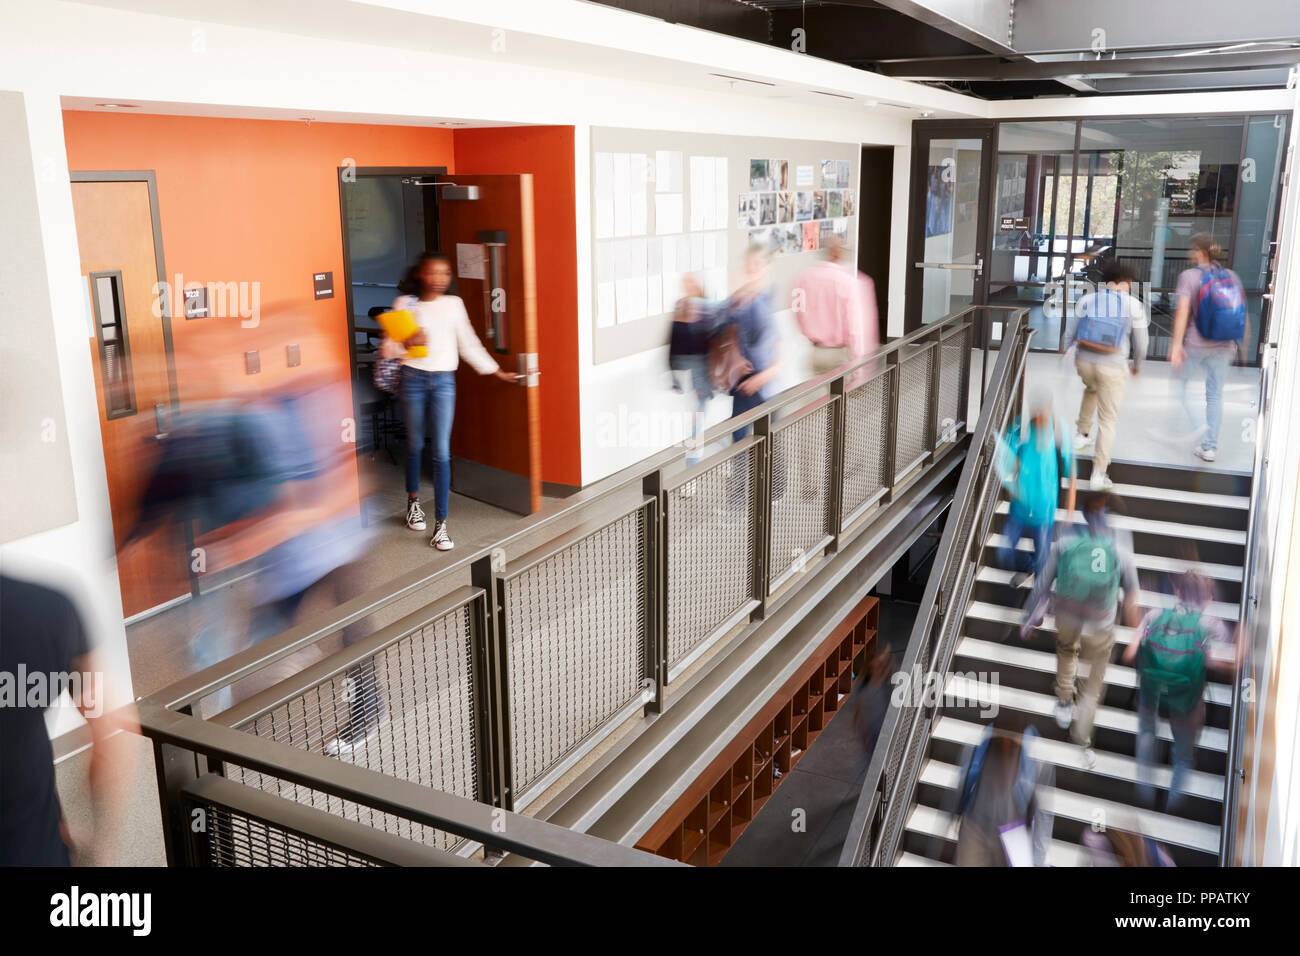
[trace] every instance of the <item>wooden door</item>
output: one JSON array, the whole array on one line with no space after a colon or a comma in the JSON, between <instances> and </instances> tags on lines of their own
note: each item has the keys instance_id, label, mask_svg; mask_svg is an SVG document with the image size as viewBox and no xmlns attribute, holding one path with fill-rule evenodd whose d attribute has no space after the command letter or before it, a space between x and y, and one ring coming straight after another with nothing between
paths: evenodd
<instances>
[{"instance_id":1,"label":"wooden door","mask_svg":"<svg viewBox=\"0 0 1300 956\"><path fill-rule=\"evenodd\" d=\"M186 536L180 522L170 522L124 549L123 544L134 525L157 454L155 436L165 427L173 406L169 364L169 335L154 296L158 273L149 185L146 181L117 182L73 182L72 191L83 279L92 323L88 341L94 374L124 613L128 618L190 593Z\"/></svg>"},{"instance_id":2,"label":"wooden door","mask_svg":"<svg viewBox=\"0 0 1300 956\"><path fill-rule=\"evenodd\" d=\"M537 347L533 198L532 175L456 175L450 177L458 186L478 186L478 199L466 200L439 197L440 248L451 258L459 290L476 333L504 370L522 372L521 359L530 357L536 369ZM532 374L523 387L511 386L492 376L480 376L463 361L457 374L457 407L451 442L454 491L525 515L537 510L541 503L540 375ZM461 252L481 256L482 269L466 268ZM501 291L494 293L489 254L495 254ZM499 335L494 334L494 304L498 311Z\"/></svg>"}]
</instances>

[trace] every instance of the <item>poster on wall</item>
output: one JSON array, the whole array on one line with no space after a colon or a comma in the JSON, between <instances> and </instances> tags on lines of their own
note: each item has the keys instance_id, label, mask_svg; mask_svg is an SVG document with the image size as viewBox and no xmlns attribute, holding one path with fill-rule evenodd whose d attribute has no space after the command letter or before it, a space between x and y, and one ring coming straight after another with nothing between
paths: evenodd
<instances>
[{"instance_id":1,"label":"poster on wall","mask_svg":"<svg viewBox=\"0 0 1300 956\"><path fill-rule=\"evenodd\" d=\"M812 220L813 216L813 193L810 191L800 191L796 193L796 221Z\"/></svg>"},{"instance_id":2,"label":"poster on wall","mask_svg":"<svg viewBox=\"0 0 1300 956\"><path fill-rule=\"evenodd\" d=\"M771 159L769 163L769 177L772 184L770 188L779 191L787 190L789 186L789 165L787 160L781 159Z\"/></svg>"},{"instance_id":3,"label":"poster on wall","mask_svg":"<svg viewBox=\"0 0 1300 956\"><path fill-rule=\"evenodd\" d=\"M855 214L855 194L853 189L844 189L842 192L842 198L843 214L846 216L851 216Z\"/></svg>"},{"instance_id":4,"label":"poster on wall","mask_svg":"<svg viewBox=\"0 0 1300 956\"><path fill-rule=\"evenodd\" d=\"M771 192L760 194L760 225L773 225L776 221L776 194Z\"/></svg>"},{"instance_id":5,"label":"poster on wall","mask_svg":"<svg viewBox=\"0 0 1300 956\"><path fill-rule=\"evenodd\" d=\"M818 190L813 192L813 214L812 218L816 220L824 219L827 214L827 190Z\"/></svg>"},{"instance_id":6,"label":"poster on wall","mask_svg":"<svg viewBox=\"0 0 1300 956\"><path fill-rule=\"evenodd\" d=\"M825 219L817 223L819 230L819 245L823 248L827 246L835 233L835 224L834 220Z\"/></svg>"},{"instance_id":7,"label":"poster on wall","mask_svg":"<svg viewBox=\"0 0 1300 956\"><path fill-rule=\"evenodd\" d=\"M851 165L848 160L836 160L836 186L839 188L846 188L850 186Z\"/></svg>"},{"instance_id":8,"label":"poster on wall","mask_svg":"<svg viewBox=\"0 0 1300 956\"><path fill-rule=\"evenodd\" d=\"M757 192L768 191L773 189L769 168L769 159L750 159L750 190Z\"/></svg>"},{"instance_id":9,"label":"poster on wall","mask_svg":"<svg viewBox=\"0 0 1300 956\"><path fill-rule=\"evenodd\" d=\"M926 201L926 238L952 232L952 212L954 199L953 182L944 176L948 167L941 165L928 165Z\"/></svg>"},{"instance_id":10,"label":"poster on wall","mask_svg":"<svg viewBox=\"0 0 1300 956\"><path fill-rule=\"evenodd\" d=\"M807 252L819 250L819 224L816 222L807 222L802 224L802 251Z\"/></svg>"},{"instance_id":11,"label":"poster on wall","mask_svg":"<svg viewBox=\"0 0 1300 956\"><path fill-rule=\"evenodd\" d=\"M815 185L814 176L814 166L810 165L799 165L796 169L796 185L800 187Z\"/></svg>"},{"instance_id":12,"label":"poster on wall","mask_svg":"<svg viewBox=\"0 0 1300 956\"><path fill-rule=\"evenodd\" d=\"M827 216L831 218L838 218L843 214L842 193L840 190L833 190L828 192Z\"/></svg>"},{"instance_id":13,"label":"poster on wall","mask_svg":"<svg viewBox=\"0 0 1300 956\"><path fill-rule=\"evenodd\" d=\"M780 254L796 254L802 251L802 227L796 224L788 224L779 227Z\"/></svg>"},{"instance_id":14,"label":"poster on wall","mask_svg":"<svg viewBox=\"0 0 1300 956\"><path fill-rule=\"evenodd\" d=\"M792 194L788 191L784 191L777 194L777 221L783 223L795 221L792 198Z\"/></svg>"},{"instance_id":15,"label":"poster on wall","mask_svg":"<svg viewBox=\"0 0 1300 956\"><path fill-rule=\"evenodd\" d=\"M837 170L836 161L832 159L823 159L821 162L821 180L820 185L823 189L832 188L837 185Z\"/></svg>"}]
</instances>

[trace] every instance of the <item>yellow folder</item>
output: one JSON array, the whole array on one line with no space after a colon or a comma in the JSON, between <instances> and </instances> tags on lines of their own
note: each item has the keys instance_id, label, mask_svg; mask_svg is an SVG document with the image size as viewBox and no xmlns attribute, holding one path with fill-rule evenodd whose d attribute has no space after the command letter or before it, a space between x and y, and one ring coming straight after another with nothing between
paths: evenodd
<instances>
[{"instance_id":1,"label":"yellow folder","mask_svg":"<svg viewBox=\"0 0 1300 956\"><path fill-rule=\"evenodd\" d=\"M420 326L413 312L404 309L386 312L379 315L377 320L389 338L396 342L402 343L420 331ZM414 346L408 349L408 356L415 358L426 357L428 354L426 346Z\"/></svg>"}]
</instances>

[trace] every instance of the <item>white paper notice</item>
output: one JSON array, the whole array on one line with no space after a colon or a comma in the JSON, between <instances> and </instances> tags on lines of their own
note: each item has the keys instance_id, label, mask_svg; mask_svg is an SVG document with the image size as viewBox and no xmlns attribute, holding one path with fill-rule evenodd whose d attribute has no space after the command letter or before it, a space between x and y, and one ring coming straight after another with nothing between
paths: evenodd
<instances>
[{"instance_id":1,"label":"white paper notice","mask_svg":"<svg viewBox=\"0 0 1300 956\"><path fill-rule=\"evenodd\" d=\"M658 239L649 239L647 246L647 315L656 316L664 312L664 300L662 294L662 241Z\"/></svg>"},{"instance_id":2,"label":"white paper notice","mask_svg":"<svg viewBox=\"0 0 1300 956\"><path fill-rule=\"evenodd\" d=\"M620 321L635 321L647 316L647 239L636 239L628 243L630 273L628 299L628 312L626 316L620 315Z\"/></svg>"},{"instance_id":3,"label":"white paper notice","mask_svg":"<svg viewBox=\"0 0 1300 956\"><path fill-rule=\"evenodd\" d=\"M690 206L689 211L691 231L696 231L702 228L703 204L702 178L700 171L699 157L692 156L690 160L689 173L690 180L689 187Z\"/></svg>"},{"instance_id":4,"label":"white paper notice","mask_svg":"<svg viewBox=\"0 0 1300 956\"><path fill-rule=\"evenodd\" d=\"M696 271L703 269L703 260L704 236L699 234L689 236L690 242L690 266L691 270Z\"/></svg>"},{"instance_id":5,"label":"white paper notice","mask_svg":"<svg viewBox=\"0 0 1300 956\"><path fill-rule=\"evenodd\" d=\"M669 235L683 232L683 198L681 194L655 194L655 235Z\"/></svg>"},{"instance_id":6,"label":"white paper notice","mask_svg":"<svg viewBox=\"0 0 1300 956\"><path fill-rule=\"evenodd\" d=\"M457 275L461 278L476 279L481 280L486 278L484 264L484 247L480 244L474 244L456 243Z\"/></svg>"},{"instance_id":7,"label":"white paper notice","mask_svg":"<svg viewBox=\"0 0 1300 956\"><path fill-rule=\"evenodd\" d=\"M814 167L811 165L800 165L796 167L796 186L814 186Z\"/></svg>"},{"instance_id":8,"label":"white paper notice","mask_svg":"<svg viewBox=\"0 0 1300 956\"><path fill-rule=\"evenodd\" d=\"M715 200L715 208L713 228L726 228L727 214L730 203L728 191L727 161L726 157L715 157L715 174L714 178Z\"/></svg>"},{"instance_id":9,"label":"white paper notice","mask_svg":"<svg viewBox=\"0 0 1300 956\"><path fill-rule=\"evenodd\" d=\"M597 239L613 237L614 232L614 187L613 154L599 151L596 155L594 190L595 196L596 235Z\"/></svg>"},{"instance_id":10,"label":"white paper notice","mask_svg":"<svg viewBox=\"0 0 1300 956\"><path fill-rule=\"evenodd\" d=\"M610 327L616 323L616 289L613 245L609 243L598 243L596 253L597 301L597 310L596 323L599 328Z\"/></svg>"},{"instance_id":11,"label":"white paper notice","mask_svg":"<svg viewBox=\"0 0 1300 956\"><path fill-rule=\"evenodd\" d=\"M648 168L647 157L643 154L632 154L630 165L630 235L645 235L647 231L647 196Z\"/></svg>"},{"instance_id":12,"label":"white paper notice","mask_svg":"<svg viewBox=\"0 0 1300 956\"><path fill-rule=\"evenodd\" d=\"M656 151L656 192L680 193L682 189L682 158L683 154L679 151Z\"/></svg>"},{"instance_id":13,"label":"white paper notice","mask_svg":"<svg viewBox=\"0 0 1300 956\"><path fill-rule=\"evenodd\" d=\"M630 235L631 217L630 193L631 189L631 154L621 153L613 155L614 184L614 236L623 237Z\"/></svg>"}]
</instances>

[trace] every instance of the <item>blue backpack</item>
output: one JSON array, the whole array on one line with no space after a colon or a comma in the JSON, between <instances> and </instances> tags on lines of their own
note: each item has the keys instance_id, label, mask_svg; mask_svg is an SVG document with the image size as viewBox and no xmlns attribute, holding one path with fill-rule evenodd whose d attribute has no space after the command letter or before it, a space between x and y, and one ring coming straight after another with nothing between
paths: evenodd
<instances>
[{"instance_id":1,"label":"blue backpack","mask_svg":"<svg viewBox=\"0 0 1300 956\"><path fill-rule=\"evenodd\" d=\"M1245 337L1247 314L1244 290L1238 277L1227 268L1208 266L1201 268L1202 282L1199 293L1196 312L1196 327L1202 338L1212 341L1237 342Z\"/></svg>"},{"instance_id":2,"label":"blue backpack","mask_svg":"<svg viewBox=\"0 0 1300 956\"><path fill-rule=\"evenodd\" d=\"M1092 351L1110 353L1119 351L1124 337L1128 332L1130 317L1126 296L1114 290L1102 289L1081 302L1076 338L1080 346Z\"/></svg>"}]
</instances>

